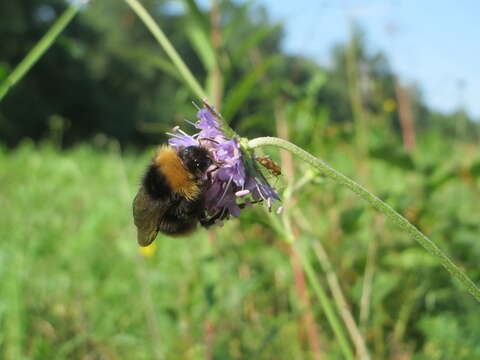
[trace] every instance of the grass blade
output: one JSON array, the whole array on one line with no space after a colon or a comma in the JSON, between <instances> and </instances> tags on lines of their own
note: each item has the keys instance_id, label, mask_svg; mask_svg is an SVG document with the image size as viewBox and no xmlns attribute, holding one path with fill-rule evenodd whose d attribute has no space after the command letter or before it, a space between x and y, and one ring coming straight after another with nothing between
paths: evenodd
<instances>
[{"instance_id":1,"label":"grass blade","mask_svg":"<svg viewBox=\"0 0 480 360\"><path fill-rule=\"evenodd\" d=\"M350 344L347 339L343 329L338 319L325 291L315 275L315 272L305 252L299 249L299 252L303 268L319 301L320 301L323 310L332 328L341 349L346 359L353 360L354 356Z\"/></svg>"},{"instance_id":2,"label":"grass blade","mask_svg":"<svg viewBox=\"0 0 480 360\"><path fill-rule=\"evenodd\" d=\"M69 6L47 32L28 53L25 58L21 61L4 81L0 85L0 102L11 88L18 83L31 68L53 43L58 36L70 22L80 9L82 5L80 2L76 2Z\"/></svg>"},{"instance_id":3,"label":"grass blade","mask_svg":"<svg viewBox=\"0 0 480 360\"><path fill-rule=\"evenodd\" d=\"M139 17L165 51L182 76L186 84L188 85L195 95L202 99L207 97L205 92L181 58L169 40L144 7L136 0L125 0L126 2Z\"/></svg>"},{"instance_id":4,"label":"grass blade","mask_svg":"<svg viewBox=\"0 0 480 360\"><path fill-rule=\"evenodd\" d=\"M224 117L227 121L231 121L232 118L248 98L252 95L252 91L257 84L259 79L261 78L269 67L273 65L278 58L275 56L273 56L260 63L254 71L248 74L241 80L238 83L229 93L228 97L226 98L223 113Z\"/></svg>"},{"instance_id":5,"label":"grass blade","mask_svg":"<svg viewBox=\"0 0 480 360\"><path fill-rule=\"evenodd\" d=\"M255 32L240 44L235 50L234 54L233 59L242 59L248 52L251 49L257 45L270 34L275 30L280 29L280 25L278 24L271 26L266 26L258 31Z\"/></svg>"},{"instance_id":6,"label":"grass blade","mask_svg":"<svg viewBox=\"0 0 480 360\"><path fill-rule=\"evenodd\" d=\"M216 66L217 62L212 42L209 33L211 26L207 18L198 7L194 0L185 0L186 6L188 11L189 23L186 29L186 33L192 45L196 51L206 69L210 71Z\"/></svg>"}]
</instances>

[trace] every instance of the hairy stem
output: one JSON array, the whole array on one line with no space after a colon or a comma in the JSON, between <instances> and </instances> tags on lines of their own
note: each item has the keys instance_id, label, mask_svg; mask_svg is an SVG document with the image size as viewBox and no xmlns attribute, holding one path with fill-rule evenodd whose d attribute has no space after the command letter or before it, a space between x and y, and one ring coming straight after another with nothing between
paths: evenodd
<instances>
[{"instance_id":1,"label":"hairy stem","mask_svg":"<svg viewBox=\"0 0 480 360\"><path fill-rule=\"evenodd\" d=\"M283 139L271 137L261 137L249 141L248 145L251 149L264 146L273 146L284 149L289 151L327 176L339 184L344 185L386 216L402 229L408 233L424 247L429 252L434 255L452 276L461 282L476 299L480 302L480 290L470 278L452 262L446 254L431 240L391 207L360 185L331 167L320 159L315 157L297 146Z\"/></svg>"},{"instance_id":2,"label":"hairy stem","mask_svg":"<svg viewBox=\"0 0 480 360\"><path fill-rule=\"evenodd\" d=\"M25 57L15 68L0 85L0 102L11 88L16 85L38 60L52 44L58 36L70 22L80 9L82 5L80 2L76 2L69 6L48 31L28 53Z\"/></svg>"}]
</instances>

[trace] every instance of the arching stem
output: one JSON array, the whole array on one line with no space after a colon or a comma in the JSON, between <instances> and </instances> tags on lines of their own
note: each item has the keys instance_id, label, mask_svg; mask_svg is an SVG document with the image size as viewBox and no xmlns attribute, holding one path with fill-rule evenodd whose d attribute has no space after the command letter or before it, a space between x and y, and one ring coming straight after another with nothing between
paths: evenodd
<instances>
[{"instance_id":1,"label":"arching stem","mask_svg":"<svg viewBox=\"0 0 480 360\"><path fill-rule=\"evenodd\" d=\"M320 159L314 156L295 145L283 139L271 137L261 137L249 141L247 146L251 149L264 146L273 146L287 150L319 171L339 184L344 185L386 216L402 229L408 233L424 247L429 252L434 255L453 277L460 281L475 298L480 302L480 290L470 278L452 262L446 254L431 240L420 231L406 219L387 204L363 187L331 167Z\"/></svg>"}]
</instances>

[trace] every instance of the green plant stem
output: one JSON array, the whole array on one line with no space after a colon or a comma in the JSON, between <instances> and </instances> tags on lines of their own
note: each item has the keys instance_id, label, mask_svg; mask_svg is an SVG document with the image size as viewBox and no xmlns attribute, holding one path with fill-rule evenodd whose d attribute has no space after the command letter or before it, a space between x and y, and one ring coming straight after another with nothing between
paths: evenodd
<instances>
[{"instance_id":1,"label":"green plant stem","mask_svg":"<svg viewBox=\"0 0 480 360\"><path fill-rule=\"evenodd\" d=\"M355 347L359 359L364 360L369 360L370 358L365 342L349 308L349 307L341 289L339 282L329 258L320 241L317 241L311 245L325 274L327 283L329 285L330 291L337 307L337 309L342 319Z\"/></svg>"},{"instance_id":2,"label":"green plant stem","mask_svg":"<svg viewBox=\"0 0 480 360\"><path fill-rule=\"evenodd\" d=\"M331 327L341 350L345 358L350 360L354 360L353 352L341 325L340 321L335 312L332 304L321 284L318 280L308 258L302 250L298 240L293 233L291 225L291 220L286 210L283 214L283 225L278 218L270 212L266 212L270 219L271 223L277 232L287 243L292 244L292 250L298 254L304 272L312 285L314 291L319 300L320 304Z\"/></svg>"},{"instance_id":3,"label":"green plant stem","mask_svg":"<svg viewBox=\"0 0 480 360\"><path fill-rule=\"evenodd\" d=\"M366 120L359 87L358 86L358 78L356 50L356 36L352 19L349 19L349 39L346 50L346 65L347 75L349 94L354 122L355 130L355 138L358 152L360 156L365 156L367 153L367 127Z\"/></svg>"},{"instance_id":4,"label":"green plant stem","mask_svg":"<svg viewBox=\"0 0 480 360\"><path fill-rule=\"evenodd\" d=\"M11 88L19 82L22 78L38 60L52 44L54 41L70 22L82 6L81 2L76 2L69 7L68 7L58 19L50 28L48 31L29 52L25 57L15 68L0 85L0 102Z\"/></svg>"},{"instance_id":5,"label":"green plant stem","mask_svg":"<svg viewBox=\"0 0 480 360\"><path fill-rule=\"evenodd\" d=\"M299 253L304 270L312 286L314 291L320 302L328 320L338 341L338 343L346 359L353 360L354 356L349 343L346 337L329 299L321 284L316 277L315 272L305 253L301 249Z\"/></svg>"},{"instance_id":6,"label":"green plant stem","mask_svg":"<svg viewBox=\"0 0 480 360\"><path fill-rule=\"evenodd\" d=\"M164 33L140 2L136 0L125 0L126 2L143 22L170 58L173 63L177 68L182 76L186 84L188 85L195 95L202 99L206 99L207 97L206 93L195 78Z\"/></svg>"},{"instance_id":7,"label":"green plant stem","mask_svg":"<svg viewBox=\"0 0 480 360\"><path fill-rule=\"evenodd\" d=\"M391 207L360 185L331 167L320 159L317 158L295 145L283 139L271 137L261 137L249 141L248 145L251 149L264 146L273 146L284 149L292 153L324 174L336 182L345 186L362 198L409 234L423 246L426 250L439 259L440 262L454 278L460 281L475 298L480 302L480 290L470 278L452 262L446 254L431 240Z\"/></svg>"},{"instance_id":8,"label":"green plant stem","mask_svg":"<svg viewBox=\"0 0 480 360\"><path fill-rule=\"evenodd\" d=\"M139 17L150 31L169 57L174 65L178 70L187 85L193 92L193 93L201 99L207 99L206 93L189 69L162 30L147 11L138 0L125 0L126 2ZM219 114L218 119L222 125L224 132L230 137L237 135L233 129L228 124L223 117L222 118Z\"/></svg>"}]
</instances>

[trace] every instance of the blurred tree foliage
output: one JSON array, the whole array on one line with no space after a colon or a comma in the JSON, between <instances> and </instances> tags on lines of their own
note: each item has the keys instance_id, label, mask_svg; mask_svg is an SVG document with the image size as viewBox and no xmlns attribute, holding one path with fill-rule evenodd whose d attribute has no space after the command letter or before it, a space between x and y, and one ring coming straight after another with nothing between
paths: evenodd
<instances>
[{"instance_id":1,"label":"blurred tree foliage","mask_svg":"<svg viewBox=\"0 0 480 360\"><path fill-rule=\"evenodd\" d=\"M186 88L165 55L144 26L125 3L112 0L92 1L72 23L53 46L0 104L0 132L2 142L14 147L22 138L42 139L53 126L63 128L65 145L88 139L99 133L118 139L122 144L143 144L160 141L159 136L170 128L172 124L192 115L191 100L195 98ZM273 134L275 103L290 100L321 112L323 120L333 123L347 123L353 120L346 67L348 44L340 44L332 51L332 67L324 68L305 58L285 54L281 52L282 27L270 21L265 10L248 2L243 4L223 0L219 6L219 24L212 24L213 18L192 1L185 1L183 7L178 3L155 0L142 1L169 37L196 77L200 79L213 97L221 98L225 117L246 136ZM68 4L62 0L1 1L0 48L0 79L15 67ZM357 82L364 108L371 116L380 115L398 132L398 115L394 108L385 110L386 100L395 105L394 76L383 53L370 54L366 49L364 35L356 30L354 55L357 63ZM464 111L448 115L430 111L424 103L418 90L410 89L414 111L419 119L418 129L435 127L450 135L453 127L457 134L472 137L473 124ZM307 118L301 128L311 128Z\"/></svg>"}]
</instances>

